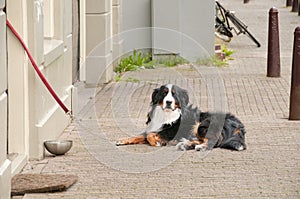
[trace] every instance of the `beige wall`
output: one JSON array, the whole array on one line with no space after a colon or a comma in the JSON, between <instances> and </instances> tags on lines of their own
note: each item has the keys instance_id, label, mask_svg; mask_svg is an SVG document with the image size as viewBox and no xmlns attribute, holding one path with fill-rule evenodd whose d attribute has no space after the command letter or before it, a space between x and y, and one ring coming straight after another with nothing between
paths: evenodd
<instances>
[{"instance_id":1,"label":"beige wall","mask_svg":"<svg viewBox=\"0 0 300 199\"><path fill-rule=\"evenodd\" d=\"M148 48L153 48L153 54L164 54L167 52L165 51L177 54L193 62L200 58L214 55L214 1L208 0L126 0L122 5L122 37L124 40L123 44L124 52L129 52L135 49Z\"/></svg>"},{"instance_id":2,"label":"beige wall","mask_svg":"<svg viewBox=\"0 0 300 199\"><path fill-rule=\"evenodd\" d=\"M151 14L151 5L153 0L125 0L121 5L122 14L122 18L121 31L122 32L121 36L123 39L123 49L124 53L132 52L135 49L140 49L144 48L149 49L152 47Z\"/></svg>"},{"instance_id":3,"label":"beige wall","mask_svg":"<svg viewBox=\"0 0 300 199\"><path fill-rule=\"evenodd\" d=\"M73 0L72 11L72 33L72 38L73 36L72 43L72 55L72 67L73 65L72 74L72 81L75 82L78 80L79 76L78 72L79 56L79 18L79 0Z\"/></svg>"},{"instance_id":4,"label":"beige wall","mask_svg":"<svg viewBox=\"0 0 300 199\"><path fill-rule=\"evenodd\" d=\"M28 46L38 65L42 72L65 104L69 107L71 106L72 74L72 0L53 1L54 10L52 24L54 28L52 34L48 34L48 39L44 38L44 16L42 1L36 0L13 0L7 1L6 10L6 15L3 11L5 0L0 0L0 108L0 198L10 198L11 176L19 172L26 163L28 159L42 159L44 154L43 142L47 139L56 139L63 131L65 127L69 124L70 120L64 113L56 103L45 88L33 69L22 47L10 30L6 31L6 16Z\"/></svg>"},{"instance_id":5,"label":"beige wall","mask_svg":"<svg viewBox=\"0 0 300 199\"><path fill-rule=\"evenodd\" d=\"M6 199L10 198L11 166L11 162L7 158L7 105L8 101L7 92L7 72L6 49L6 13L4 13L3 9L5 6L5 0L0 0L0 44L1 42L0 49L0 122L0 178L0 199Z\"/></svg>"},{"instance_id":6,"label":"beige wall","mask_svg":"<svg viewBox=\"0 0 300 199\"><path fill-rule=\"evenodd\" d=\"M113 0L112 5L112 17L113 15L112 22L112 27L113 45L113 62L115 67L118 63L118 61L123 52L123 40L120 35L121 32L122 16L123 18L121 6L122 4L122 0Z\"/></svg>"},{"instance_id":7,"label":"beige wall","mask_svg":"<svg viewBox=\"0 0 300 199\"><path fill-rule=\"evenodd\" d=\"M80 72L80 80L85 82L89 86L93 86L105 83L112 80L113 76L113 62L117 60L122 54L123 39L118 35L121 31L122 15L121 3L122 5L122 0L80 0Z\"/></svg>"},{"instance_id":8,"label":"beige wall","mask_svg":"<svg viewBox=\"0 0 300 199\"><path fill-rule=\"evenodd\" d=\"M96 85L110 81L112 78L112 42L111 38L112 34L112 0L86 0L85 3L84 18L85 16L85 34L83 46L85 49L86 56L84 60L85 70L85 80L86 84L91 85Z\"/></svg>"},{"instance_id":9,"label":"beige wall","mask_svg":"<svg viewBox=\"0 0 300 199\"><path fill-rule=\"evenodd\" d=\"M44 150L43 142L48 139L57 139L71 120L69 118L57 104L47 90L37 75L19 43L9 31L8 36L8 74L9 116L8 149L10 154L18 154L13 162L18 161L18 163L12 164L17 168L13 168L13 172L16 174L27 159L42 159ZM49 16L54 16L50 21L40 0L8 0L7 10L8 18L26 42L40 69L66 106L71 108L72 74L72 0L53 1L53 13ZM44 29L44 23L53 28L51 33ZM46 33L47 38L43 36Z\"/></svg>"},{"instance_id":10,"label":"beige wall","mask_svg":"<svg viewBox=\"0 0 300 199\"><path fill-rule=\"evenodd\" d=\"M16 39L11 33L11 31L7 31L7 43L8 75L8 97L9 95L8 108L9 112L8 119L8 153L13 157L12 166L12 173L19 171L26 162L28 157L25 142L28 131L26 131L25 124L25 107L26 99L25 91L26 87L25 76L25 71L28 66L28 62L21 45L18 44ZM23 9L25 1L23 0L21 1L13 0L7 2L7 16L10 21L19 34L24 38L25 42L27 41L27 31L25 27L27 25L24 22L26 19L25 13ZM10 10L10 7L12 7L17 11Z\"/></svg>"},{"instance_id":11,"label":"beige wall","mask_svg":"<svg viewBox=\"0 0 300 199\"><path fill-rule=\"evenodd\" d=\"M210 0L166 0L162 1L158 0L152 0L152 26L155 27L152 32L153 50L153 54L157 55L166 53L165 51L177 54L192 62L196 61L200 58L205 58L214 55L214 10L215 2ZM170 10L166 16L165 14L165 10Z\"/></svg>"},{"instance_id":12,"label":"beige wall","mask_svg":"<svg viewBox=\"0 0 300 199\"><path fill-rule=\"evenodd\" d=\"M1 121L0 130L0 198L9 198L11 174L17 174L29 159L42 159L44 152L43 142L48 139L57 139L71 120L60 108L46 89L32 67L21 45L9 30L6 41L5 14L2 10L4 6L4 0L0 0L0 43L8 46L0 45L0 117ZM72 0L64 0L60 1L52 0L9 0L7 6L7 17L24 40L40 69L66 106L71 108L72 94ZM120 30L120 21L121 16L120 7L121 0L81 0L79 9L84 11L84 19L80 17L80 22L84 22L80 41L82 46L80 59L86 63L91 62L92 66L87 67L83 74L87 84L96 84L112 80L112 69L113 51L120 52L122 42L118 39L112 40L112 35L117 35ZM12 158L12 164L7 158L7 152ZM52 11L44 9L51 4ZM99 76L103 77L99 82ZM99 43L101 47L97 49ZM7 51L7 59L5 56ZM7 60L7 68L5 62Z\"/></svg>"}]
</instances>

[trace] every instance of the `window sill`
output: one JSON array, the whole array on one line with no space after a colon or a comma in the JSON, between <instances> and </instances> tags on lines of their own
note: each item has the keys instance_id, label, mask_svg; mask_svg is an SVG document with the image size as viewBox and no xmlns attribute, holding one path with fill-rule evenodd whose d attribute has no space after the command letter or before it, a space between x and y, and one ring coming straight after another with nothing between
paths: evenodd
<instances>
[{"instance_id":1,"label":"window sill","mask_svg":"<svg viewBox=\"0 0 300 199\"><path fill-rule=\"evenodd\" d=\"M62 40L48 39L44 39L44 67L46 67L50 64L55 60L58 58L63 55L64 51L63 41Z\"/></svg>"}]
</instances>

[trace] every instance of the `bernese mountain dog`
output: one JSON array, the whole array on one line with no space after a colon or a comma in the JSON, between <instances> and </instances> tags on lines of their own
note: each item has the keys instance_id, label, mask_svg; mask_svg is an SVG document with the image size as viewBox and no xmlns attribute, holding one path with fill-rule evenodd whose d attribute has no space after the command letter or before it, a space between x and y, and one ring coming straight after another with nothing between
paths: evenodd
<instances>
[{"instance_id":1,"label":"bernese mountain dog","mask_svg":"<svg viewBox=\"0 0 300 199\"><path fill-rule=\"evenodd\" d=\"M189 101L189 97L187 91L175 85L167 84L153 90L151 104L151 110L148 114L147 126L144 132L136 136L121 139L116 142L116 146L134 144L149 144L152 146L176 145L178 150L187 150L192 149L204 151L209 150L215 147L226 148L240 151L246 149L245 138L245 128L241 121L233 115L229 113L224 113L202 112L197 108L192 107L192 105L188 105Z\"/></svg>"}]
</instances>

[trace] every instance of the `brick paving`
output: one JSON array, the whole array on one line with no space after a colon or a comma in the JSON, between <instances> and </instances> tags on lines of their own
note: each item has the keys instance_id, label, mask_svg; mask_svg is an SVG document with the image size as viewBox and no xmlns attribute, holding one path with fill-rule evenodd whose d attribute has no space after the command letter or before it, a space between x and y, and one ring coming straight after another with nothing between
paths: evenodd
<instances>
[{"instance_id":1,"label":"brick paving","mask_svg":"<svg viewBox=\"0 0 300 199\"><path fill-rule=\"evenodd\" d=\"M300 24L300 19L295 13L291 13L289 8L285 8L285 2L277 0L251 0L247 5L240 0L221 0L225 6L236 11L236 15L249 25L249 29L262 44L262 48L256 48L255 44L244 35L237 36L227 46L237 52L231 56L235 59L228 62L229 66L220 68L203 66L193 66L187 65L170 68L159 68L126 73L123 79L128 81L113 82L96 91L94 99L90 100L74 121L64 132L61 139L72 139L75 143L70 152L63 156L53 157L49 155L42 161L33 161L27 164L23 171L25 173L42 173L75 174L79 176L79 181L65 192L41 194L28 194L23 198L300 198L300 157L298 152L300 145L300 121L287 121L289 110L290 74L292 57L293 33L296 26ZM235 114L244 122L247 131L246 138L248 147L246 151L239 152L221 149L215 149L208 154L192 151L183 152L176 151L174 147L165 147L159 148L142 145L115 147L113 143L118 138L139 133L144 128L152 89L169 82L188 89L192 103L198 106L203 110L218 110L229 111ZM267 37L268 9L273 6L279 9L281 57L281 66L282 70L280 78L266 78Z\"/></svg>"}]
</instances>

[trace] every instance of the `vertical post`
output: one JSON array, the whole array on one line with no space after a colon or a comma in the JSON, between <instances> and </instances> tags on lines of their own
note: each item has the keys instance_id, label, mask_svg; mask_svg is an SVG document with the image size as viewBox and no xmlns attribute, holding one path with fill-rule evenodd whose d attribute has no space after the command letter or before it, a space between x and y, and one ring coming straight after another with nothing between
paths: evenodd
<instances>
[{"instance_id":1,"label":"vertical post","mask_svg":"<svg viewBox=\"0 0 300 199\"><path fill-rule=\"evenodd\" d=\"M287 0L286 3L286 7L292 6L292 0Z\"/></svg>"},{"instance_id":2,"label":"vertical post","mask_svg":"<svg viewBox=\"0 0 300 199\"><path fill-rule=\"evenodd\" d=\"M293 3L292 10L290 11L294 12L298 12L298 0L293 0Z\"/></svg>"},{"instance_id":3,"label":"vertical post","mask_svg":"<svg viewBox=\"0 0 300 199\"><path fill-rule=\"evenodd\" d=\"M293 58L292 69L291 92L290 95L290 109L289 120L300 120L300 26L295 29L294 36Z\"/></svg>"},{"instance_id":4,"label":"vertical post","mask_svg":"<svg viewBox=\"0 0 300 199\"><path fill-rule=\"evenodd\" d=\"M244 0L244 4L249 2L251 0Z\"/></svg>"},{"instance_id":5,"label":"vertical post","mask_svg":"<svg viewBox=\"0 0 300 199\"><path fill-rule=\"evenodd\" d=\"M274 7L270 9L269 14L269 20L268 39L268 48L267 67L267 77L280 77L280 56L279 39L278 20L278 10Z\"/></svg>"}]
</instances>

